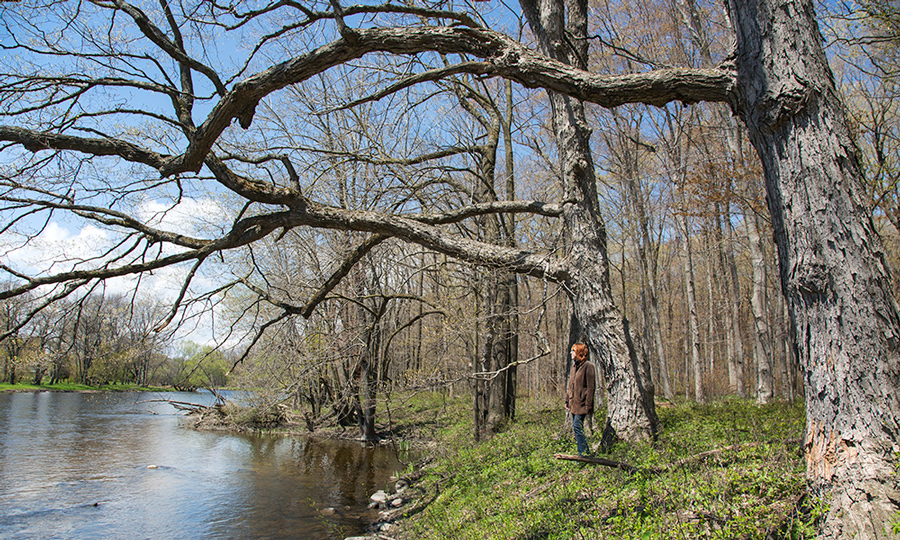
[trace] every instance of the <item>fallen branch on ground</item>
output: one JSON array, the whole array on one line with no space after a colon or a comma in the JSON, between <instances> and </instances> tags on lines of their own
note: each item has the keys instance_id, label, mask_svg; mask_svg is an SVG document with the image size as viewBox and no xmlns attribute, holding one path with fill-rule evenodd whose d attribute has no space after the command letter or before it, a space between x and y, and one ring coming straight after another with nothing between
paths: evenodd
<instances>
[{"instance_id":1,"label":"fallen branch on ground","mask_svg":"<svg viewBox=\"0 0 900 540\"><path fill-rule=\"evenodd\" d=\"M644 469L639 468L623 462L590 456L583 456L567 454L554 454L555 459L564 460L576 461L591 464L623 469L628 472L637 472Z\"/></svg>"}]
</instances>

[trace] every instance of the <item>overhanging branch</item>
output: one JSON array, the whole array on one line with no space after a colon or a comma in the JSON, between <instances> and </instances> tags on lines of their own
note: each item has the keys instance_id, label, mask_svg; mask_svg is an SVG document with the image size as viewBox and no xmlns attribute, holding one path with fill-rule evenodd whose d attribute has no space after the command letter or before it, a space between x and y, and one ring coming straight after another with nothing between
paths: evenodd
<instances>
[{"instance_id":1,"label":"overhanging branch","mask_svg":"<svg viewBox=\"0 0 900 540\"><path fill-rule=\"evenodd\" d=\"M669 102L730 101L735 81L734 70L727 66L711 69L674 68L620 76L602 76L577 69L539 54L501 33L479 28L422 26L414 27L354 29L352 42L340 38L311 52L273 66L236 84L215 106L205 122L198 128L185 152L181 155L170 158L160 170L163 176L189 171L198 171L214 143L234 119L239 119L243 127L249 127L248 111L252 111L262 98L289 85L300 83L331 68L376 52L384 52L403 55L431 52L446 54L463 54L482 58L484 62L468 62L457 67L458 72L507 78L530 88L542 88L608 107L637 102L654 105L663 105Z\"/></svg>"},{"instance_id":2,"label":"overhanging branch","mask_svg":"<svg viewBox=\"0 0 900 540\"><path fill-rule=\"evenodd\" d=\"M353 41L340 38L313 51L275 65L234 85L215 105L205 121L191 134L189 144L182 155L166 156L120 139L95 139L0 125L0 140L18 143L33 153L44 149L73 150L92 155L118 156L127 161L149 165L166 177L189 171L199 171L203 164L217 165L210 150L234 119L238 119L243 127L249 127L256 105L265 97L290 85L301 83L332 68L372 53L386 53L405 55L433 52L444 54L459 54L481 58L480 62L465 62L443 68L454 72L506 78L529 88L541 88L607 107L631 103L661 105L673 101L693 102L706 101L731 102L735 82L734 68L726 65L711 69L672 68L619 76L602 76L578 69L542 55L501 33L481 28L465 27L418 26L410 27L353 29ZM278 199L282 194L275 193L269 198ZM428 79L439 71L421 76Z\"/></svg>"}]
</instances>

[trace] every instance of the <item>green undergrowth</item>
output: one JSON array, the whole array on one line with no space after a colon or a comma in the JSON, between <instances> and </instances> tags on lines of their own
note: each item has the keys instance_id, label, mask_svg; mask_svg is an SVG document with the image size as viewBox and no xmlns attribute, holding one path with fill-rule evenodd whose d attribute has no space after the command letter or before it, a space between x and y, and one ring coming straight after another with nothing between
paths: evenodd
<instances>
[{"instance_id":1,"label":"green undergrowth","mask_svg":"<svg viewBox=\"0 0 900 540\"><path fill-rule=\"evenodd\" d=\"M471 397L453 397L443 392L421 392L408 395L392 396L384 402L384 406L379 409L379 418L384 436L391 437L421 446L437 447L439 455L445 450L447 445L470 444L471 440L473 417L471 406Z\"/></svg>"},{"instance_id":2,"label":"green undergrowth","mask_svg":"<svg viewBox=\"0 0 900 540\"><path fill-rule=\"evenodd\" d=\"M745 401L730 400L706 405L688 404L658 409L661 426L656 443L618 443L601 457L638 467L638 472L554 459L554 453L574 453L575 445L559 407L520 402L517 421L485 443L471 443L471 419L445 423L436 428L437 444L417 486L422 497L400 523L405 538L534 539L568 538L687 539L798 539L814 537L813 523L820 511L805 504L804 466L799 451L804 416L802 406L783 403L761 406ZM435 414L423 407L418 416ZM443 406L447 412L458 406ZM599 411L597 423L605 416Z\"/></svg>"}]
</instances>

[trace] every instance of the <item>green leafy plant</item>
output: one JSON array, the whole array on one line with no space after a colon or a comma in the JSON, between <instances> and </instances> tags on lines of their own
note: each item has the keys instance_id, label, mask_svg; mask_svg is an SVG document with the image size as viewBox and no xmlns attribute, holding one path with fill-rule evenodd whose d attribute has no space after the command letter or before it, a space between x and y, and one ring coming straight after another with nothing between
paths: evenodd
<instances>
[{"instance_id":1,"label":"green leafy plant","mask_svg":"<svg viewBox=\"0 0 900 540\"><path fill-rule=\"evenodd\" d=\"M687 404L660 410L661 430L658 442L639 444L617 443L603 458L630 464L639 472L555 460L554 453L571 453L575 445L569 433L560 431L558 409L526 401L520 405L517 421L488 441L474 445L466 432L449 420L436 444L443 452L426 470L420 485L429 501L423 510L402 524L414 538L692 538L801 539L814 538L821 508L797 510L797 502L805 492L804 466L796 450L805 419L802 406L780 403L761 407L749 401L730 400L706 405Z\"/></svg>"}]
</instances>

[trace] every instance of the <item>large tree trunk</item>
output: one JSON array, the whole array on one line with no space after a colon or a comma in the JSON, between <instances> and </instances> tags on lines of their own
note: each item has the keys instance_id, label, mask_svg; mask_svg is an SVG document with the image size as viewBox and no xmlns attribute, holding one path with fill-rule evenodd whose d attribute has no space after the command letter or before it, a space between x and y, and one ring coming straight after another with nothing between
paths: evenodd
<instances>
[{"instance_id":1,"label":"large tree trunk","mask_svg":"<svg viewBox=\"0 0 900 540\"><path fill-rule=\"evenodd\" d=\"M596 179L590 144L591 131L587 124L583 102L565 95L550 92L551 114L561 161L562 177L567 202L564 206L563 218L571 239L569 258L571 280L566 284L573 300L574 312L581 325L593 359L607 381L608 400L607 419L602 438L603 445L608 445L617 437L625 439L644 439L655 435L657 424L649 366L635 351L626 335L623 317L615 305L609 277L605 225L598 209ZM544 53L563 62L585 68L587 59L587 1L581 0L565 3L557 0L530 1L522 0L521 5Z\"/></svg>"},{"instance_id":2,"label":"large tree trunk","mask_svg":"<svg viewBox=\"0 0 900 540\"><path fill-rule=\"evenodd\" d=\"M583 120L576 125L558 125L574 107L571 98L553 94L551 98L558 139L564 154L571 157L563 159L568 186L573 192L569 198L578 202L566 205L564 216L567 227L572 237L572 244L569 256L573 270L574 279L567 284L572 293L574 312L581 325L592 356L607 381L608 401L607 419L602 439L605 446L615 438L636 439L651 437L656 431L656 419L649 370L627 339L622 315L616 307L612 296L603 222L597 211L594 173L587 141L589 133Z\"/></svg>"},{"instance_id":3,"label":"large tree trunk","mask_svg":"<svg viewBox=\"0 0 900 540\"><path fill-rule=\"evenodd\" d=\"M511 358L511 338L512 334L510 316L511 293L507 273L501 270L492 272L481 280L481 291L485 322L484 329L480 334L479 355L474 383L475 413L476 420L474 437L476 441L486 439L500 430L507 421L512 419L514 412L514 396L510 393L515 391L515 373L510 366Z\"/></svg>"},{"instance_id":4,"label":"large tree trunk","mask_svg":"<svg viewBox=\"0 0 900 540\"><path fill-rule=\"evenodd\" d=\"M737 33L738 96L734 107L746 122L765 171L767 197L779 254L781 282L796 330L799 361L805 377L807 424L804 448L811 491L829 503L821 538L889 538L900 506L896 456L900 437L900 319L893 296L881 241L863 207L859 192L863 180L857 154L827 61L811 4L808 0L729 2Z\"/></svg>"},{"instance_id":5,"label":"large tree trunk","mask_svg":"<svg viewBox=\"0 0 900 540\"><path fill-rule=\"evenodd\" d=\"M506 418L511 421L515 419L516 399L518 384L517 378L519 321L518 312L519 303L518 276L509 271L506 275L506 289L508 296L506 321L507 327L507 373L505 379L506 389L504 403ZM512 129L513 105L512 84L507 80L505 85L507 110L502 122L506 171L506 200L516 200L516 187L514 171L514 157L512 139ZM515 214L510 214L504 217L506 246L516 247L516 227Z\"/></svg>"},{"instance_id":6,"label":"large tree trunk","mask_svg":"<svg viewBox=\"0 0 900 540\"><path fill-rule=\"evenodd\" d=\"M509 418L509 411L508 380L510 364L509 348L511 335L509 318L510 296L509 284L504 271L503 276L495 276L491 281L491 290L495 296L491 308L489 327L491 335L488 353L491 357L490 366L491 377L488 384L488 405L486 423L486 428L491 432L498 432Z\"/></svg>"},{"instance_id":7,"label":"large tree trunk","mask_svg":"<svg viewBox=\"0 0 900 540\"><path fill-rule=\"evenodd\" d=\"M382 363L382 356L385 352L382 346L382 321L388 306L388 301L383 298L374 302L370 309L365 309L360 305L358 309L360 321L364 321L362 340L366 347L359 349L359 394L361 409L358 419L361 437L368 442L374 442L379 439L375 427L378 388L380 383L378 375L379 367Z\"/></svg>"}]
</instances>

